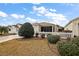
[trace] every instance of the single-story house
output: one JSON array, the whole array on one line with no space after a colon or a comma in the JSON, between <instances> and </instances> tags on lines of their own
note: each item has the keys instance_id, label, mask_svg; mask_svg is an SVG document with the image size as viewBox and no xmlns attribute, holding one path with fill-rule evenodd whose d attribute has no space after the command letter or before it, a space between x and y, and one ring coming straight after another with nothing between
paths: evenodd
<instances>
[{"instance_id":1,"label":"single-story house","mask_svg":"<svg viewBox=\"0 0 79 59\"><path fill-rule=\"evenodd\" d=\"M43 22L41 23L34 23L32 24L34 28L34 32L37 33L39 33L41 36L41 34L45 34L47 37L48 34L52 34L60 31L61 30L62 32L63 29L64 28L58 25L56 25L51 23Z\"/></svg>"},{"instance_id":2,"label":"single-story house","mask_svg":"<svg viewBox=\"0 0 79 59\"><path fill-rule=\"evenodd\" d=\"M77 18L76 18L69 22L64 28L66 30L71 30L72 31L72 35L75 36L79 36L79 17Z\"/></svg>"}]
</instances>

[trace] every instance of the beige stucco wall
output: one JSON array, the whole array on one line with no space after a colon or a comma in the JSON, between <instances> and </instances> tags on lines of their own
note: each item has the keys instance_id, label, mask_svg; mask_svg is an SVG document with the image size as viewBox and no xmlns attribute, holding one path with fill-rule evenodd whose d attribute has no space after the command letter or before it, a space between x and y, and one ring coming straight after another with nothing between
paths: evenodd
<instances>
[{"instance_id":1,"label":"beige stucco wall","mask_svg":"<svg viewBox=\"0 0 79 59\"><path fill-rule=\"evenodd\" d=\"M78 22L79 24L79 19L75 21L73 21L73 29L72 27L73 31L74 35L75 35L79 36L79 29Z\"/></svg>"},{"instance_id":2,"label":"beige stucco wall","mask_svg":"<svg viewBox=\"0 0 79 59\"><path fill-rule=\"evenodd\" d=\"M40 31L40 30L39 26L35 25L32 27L34 28L34 32L37 33Z\"/></svg>"},{"instance_id":3,"label":"beige stucco wall","mask_svg":"<svg viewBox=\"0 0 79 59\"><path fill-rule=\"evenodd\" d=\"M58 32L59 27L55 25L55 32Z\"/></svg>"},{"instance_id":4,"label":"beige stucco wall","mask_svg":"<svg viewBox=\"0 0 79 59\"><path fill-rule=\"evenodd\" d=\"M72 30L73 26L73 23L71 23L63 29L67 30Z\"/></svg>"},{"instance_id":5,"label":"beige stucco wall","mask_svg":"<svg viewBox=\"0 0 79 59\"><path fill-rule=\"evenodd\" d=\"M77 20L72 21L69 25L65 27L65 30L72 30L73 36L75 36L73 35L79 36L79 29L78 22L79 24L79 19L75 19Z\"/></svg>"}]
</instances>

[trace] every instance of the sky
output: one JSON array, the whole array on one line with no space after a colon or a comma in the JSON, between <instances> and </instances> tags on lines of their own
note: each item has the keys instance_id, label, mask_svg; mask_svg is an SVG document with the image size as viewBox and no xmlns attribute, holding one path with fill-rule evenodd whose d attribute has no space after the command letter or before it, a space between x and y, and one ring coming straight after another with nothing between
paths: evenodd
<instances>
[{"instance_id":1,"label":"sky","mask_svg":"<svg viewBox=\"0 0 79 59\"><path fill-rule=\"evenodd\" d=\"M70 21L77 17L79 17L79 4L77 3L0 3L0 24L1 26L14 25L19 23L22 24L26 22L34 23L39 22L37 23L43 22L47 22L55 24L62 26L64 26Z\"/></svg>"}]
</instances>

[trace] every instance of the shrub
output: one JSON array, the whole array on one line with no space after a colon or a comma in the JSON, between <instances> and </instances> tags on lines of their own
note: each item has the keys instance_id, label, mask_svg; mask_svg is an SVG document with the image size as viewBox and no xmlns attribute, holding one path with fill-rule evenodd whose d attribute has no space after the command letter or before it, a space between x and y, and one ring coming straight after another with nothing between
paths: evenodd
<instances>
[{"instance_id":1,"label":"shrub","mask_svg":"<svg viewBox=\"0 0 79 59\"><path fill-rule=\"evenodd\" d=\"M0 35L3 35L8 34L8 27L0 26Z\"/></svg>"},{"instance_id":2,"label":"shrub","mask_svg":"<svg viewBox=\"0 0 79 59\"><path fill-rule=\"evenodd\" d=\"M41 34L41 38L45 38L45 34Z\"/></svg>"},{"instance_id":3,"label":"shrub","mask_svg":"<svg viewBox=\"0 0 79 59\"><path fill-rule=\"evenodd\" d=\"M71 37L67 37L67 41L70 41L71 39Z\"/></svg>"},{"instance_id":4,"label":"shrub","mask_svg":"<svg viewBox=\"0 0 79 59\"><path fill-rule=\"evenodd\" d=\"M24 36L22 37L28 38L33 37L34 33L34 30L31 24L27 22L28 23L24 23L19 30L18 34L20 35L18 36Z\"/></svg>"},{"instance_id":5,"label":"shrub","mask_svg":"<svg viewBox=\"0 0 79 59\"><path fill-rule=\"evenodd\" d=\"M47 34L47 37L50 35L52 34Z\"/></svg>"},{"instance_id":6,"label":"shrub","mask_svg":"<svg viewBox=\"0 0 79 59\"><path fill-rule=\"evenodd\" d=\"M72 42L75 44L79 47L79 37L74 37L76 38L73 38Z\"/></svg>"},{"instance_id":7,"label":"shrub","mask_svg":"<svg viewBox=\"0 0 79 59\"><path fill-rule=\"evenodd\" d=\"M79 54L79 47L75 44L71 42L66 42L64 43L60 42L62 43L58 43L58 50L60 54L60 55L65 56L78 56Z\"/></svg>"},{"instance_id":8,"label":"shrub","mask_svg":"<svg viewBox=\"0 0 79 59\"><path fill-rule=\"evenodd\" d=\"M54 44L58 42L60 38L61 37L57 35L53 35L49 34L50 35L47 35L48 42L50 43L54 43Z\"/></svg>"}]
</instances>

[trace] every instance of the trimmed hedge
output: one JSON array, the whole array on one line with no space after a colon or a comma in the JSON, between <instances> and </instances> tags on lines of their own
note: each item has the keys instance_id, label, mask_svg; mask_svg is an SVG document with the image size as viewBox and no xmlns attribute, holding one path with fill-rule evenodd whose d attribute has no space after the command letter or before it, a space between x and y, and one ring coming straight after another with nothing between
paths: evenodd
<instances>
[{"instance_id":1,"label":"trimmed hedge","mask_svg":"<svg viewBox=\"0 0 79 59\"><path fill-rule=\"evenodd\" d=\"M52 35L51 34L47 35L48 42L52 44L56 44L59 40L60 38L60 36L56 35Z\"/></svg>"}]
</instances>

